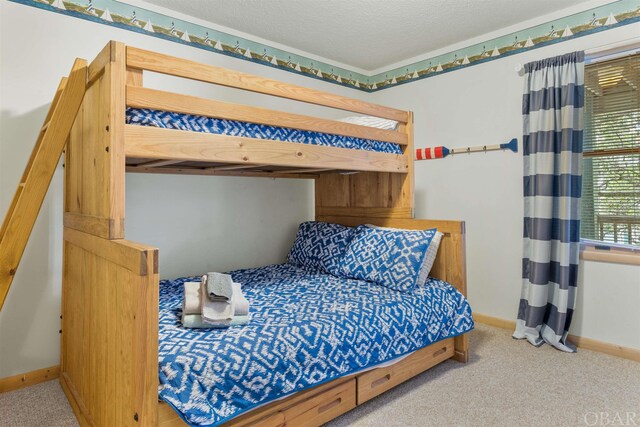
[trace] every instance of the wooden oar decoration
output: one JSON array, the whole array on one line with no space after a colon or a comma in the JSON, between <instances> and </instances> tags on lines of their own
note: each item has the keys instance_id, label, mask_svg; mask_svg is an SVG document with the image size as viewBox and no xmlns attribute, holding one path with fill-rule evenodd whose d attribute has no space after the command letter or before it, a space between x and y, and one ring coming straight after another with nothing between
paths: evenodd
<instances>
[{"instance_id":1,"label":"wooden oar decoration","mask_svg":"<svg viewBox=\"0 0 640 427\"><path fill-rule=\"evenodd\" d=\"M518 152L518 142L516 138L513 138L510 142L502 144L489 145L460 148L450 149L443 146L416 149L415 156L415 160L424 160L444 158L450 155L466 153L470 153L483 152L508 149L516 153Z\"/></svg>"}]
</instances>

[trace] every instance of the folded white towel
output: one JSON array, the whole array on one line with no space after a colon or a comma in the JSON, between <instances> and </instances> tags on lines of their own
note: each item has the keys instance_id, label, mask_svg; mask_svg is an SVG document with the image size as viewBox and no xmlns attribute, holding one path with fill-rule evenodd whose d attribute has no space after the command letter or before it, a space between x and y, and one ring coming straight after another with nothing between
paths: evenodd
<instances>
[{"instance_id":1,"label":"folded white towel","mask_svg":"<svg viewBox=\"0 0 640 427\"><path fill-rule=\"evenodd\" d=\"M231 326L241 326L246 325L250 322L249 316L234 316L233 320L227 324L219 324L213 325L203 322L201 315L187 315L182 318L182 324L185 328L202 329L219 328L223 328Z\"/></svg>"},{"instance_id":2,"label":"folded white towel","mask_svg":"<svg viewBox=\"0 0 640 427\"><path fill-rule=\"evenodd\" d=\"M241 289L241 284L234 281L233 286L234 290L233 294L234 316L244 316L248 315L249 311L249 302L245 297Z\"/></svg>"},{"instance_id":3,"label":"folded white towel","mask_svg":"<svg viewBox=\"0 0 640 427\"><path fill-rule=\"evenodd\" d=\"M234 304L224 301L210 301L208 293L207 286L202 285L201 288L202 316L202 320L206 323L214 325L228 325L232 320L235 312L234 309Z\"/></svg>"},{"instance_id":4,"label":"folded white towel","mask_svg":"<svg viewBox=\"0 0 640 427\"><path fill-rule=\"evenodd\" d=\"M200 290L201 286L201 282L184 282L184 295L183 302L182 311L184 315L197 314L201 314L201 294Z\"/></svg>"}]
</instances>

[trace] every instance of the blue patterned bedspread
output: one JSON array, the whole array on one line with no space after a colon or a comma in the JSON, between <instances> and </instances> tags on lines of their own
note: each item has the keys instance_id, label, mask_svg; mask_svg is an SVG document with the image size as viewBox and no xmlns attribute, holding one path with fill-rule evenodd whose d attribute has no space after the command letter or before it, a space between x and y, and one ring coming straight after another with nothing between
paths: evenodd
<instances>
[{"instance_id":1,"label":"blue patterned bedspread","mask_svg":"<svg viewBox=\"0 0 640 427\"><path fill-rule=\"evenodd\" d=\"M400 146L396 144L380 141L303 130L257 124L231 120L227 120L195 115L185 114L148 109L126 108L126 123L135 125L152 126L162 128L192 131L262 139L268 139L280 141L365 150L387 153L402 154Z\"/></svg>"},{"instance_id":2,"label":"blue patterned bedspread","mask_svg":"<svg viewBox=\"0 0 640 427\"><path fill-rule=\"evenodd\" d=\"M160 379L159 397L174 407L190 425L217 425L256 407L282 397L399 357L440 340L470 331L474 326L470 307L463 295L447 283L434 279L410 292L400 292L368 282L339 278L304 267L281 264L232 272L233 279L243 284L243 290L251 305L250 325L210 330L187 330L180 325L183 282L194 278L184 278L160 283L159 375Z\"/></svg>"}]
</instances>

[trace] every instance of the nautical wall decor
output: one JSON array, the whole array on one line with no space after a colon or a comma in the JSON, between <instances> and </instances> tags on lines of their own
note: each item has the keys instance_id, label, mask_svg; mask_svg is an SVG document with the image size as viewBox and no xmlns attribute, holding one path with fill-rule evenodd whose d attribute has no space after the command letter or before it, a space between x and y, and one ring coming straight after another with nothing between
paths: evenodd
<instances>
[{"instance_id":1,"label":"nautical wall decor","mask_svg":"<svg viewBox=\"0 0 640 427\"><path fill-rule=\"evenodd\" d=\"M309 77L368 92L372 92L434 76L541 47L624 25L640 22L640 0L620 0L546 23L509 34L461 49L372 75L368 75L338 67L243 38L114 0L9 0L14 2L39 8L176 42L300 74Z\"/></svg>"},{"instance_id":2,"label":"nautical wall decor","mask_svg":"<svg viewBox=\"0 0 640 427\"><path fill-rule=\"evenodd\" d=\"M478 146L450 149L444 146L440 146L425 148L420 148L416 149L414 159L417 160L425 160L438 159L457 154L484 152L502 150L510 150L516 154L518 151L518 142L516 138L513 138L507 143L491 145Z\"/></svg>"}]
</instances>

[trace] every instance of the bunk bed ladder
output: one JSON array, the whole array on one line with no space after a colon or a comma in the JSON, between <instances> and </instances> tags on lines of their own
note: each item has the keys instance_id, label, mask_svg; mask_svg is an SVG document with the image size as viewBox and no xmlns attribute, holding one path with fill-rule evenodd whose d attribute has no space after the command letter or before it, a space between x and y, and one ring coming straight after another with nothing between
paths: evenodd
<instances>
[{"instance_id":1,"label":"bunk bed ladder","mask_svg":"<svg viewBox=\"0 0 640 427\"><path fill-rule=\"evenodd\" d=\"M83 99L86 87L87 75L87 62L77 58L68 77L61 80L34 147L0 230L0 310L1 310L45 196Z\"/></svg>"}]
</instances>

